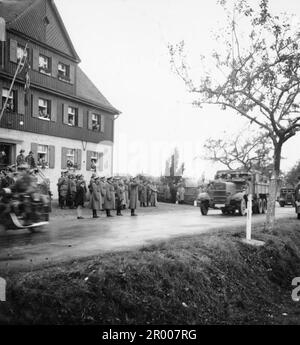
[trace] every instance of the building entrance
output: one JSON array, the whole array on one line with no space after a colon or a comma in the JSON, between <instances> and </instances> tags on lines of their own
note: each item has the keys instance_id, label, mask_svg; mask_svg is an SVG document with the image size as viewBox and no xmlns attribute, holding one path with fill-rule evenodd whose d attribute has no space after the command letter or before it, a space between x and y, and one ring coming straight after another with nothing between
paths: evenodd
<instances>
[{"instance_id":1,"label":"building entrance","mask_svg":"<svg viewBox=\"0 0 300 345\"><path fill-rule=\"evenodd\" d=\"M9 166L15 163L16 145L15 144L0 142L0 168L1 170L7 168L5 167Z\"/></svg>"}]
</instances>

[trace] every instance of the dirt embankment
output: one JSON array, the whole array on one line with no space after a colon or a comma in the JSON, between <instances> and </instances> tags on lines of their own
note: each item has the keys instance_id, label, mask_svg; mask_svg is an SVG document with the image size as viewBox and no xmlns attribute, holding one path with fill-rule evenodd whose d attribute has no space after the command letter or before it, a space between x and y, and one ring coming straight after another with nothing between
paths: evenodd
<instances>
[{"instance_id":1,"label":"dirt embankment","mask_svg":"<svg viewBox=\"0 0 300 345\"><path fill-rule=\"evenodd\" d=\"M253 247L240 242L245 232L237 229L209 233L191 237L181 238L132 251L106 254L49 267L40 268L34 271L19 273L0 272L0 276L7 278L7 302L0 304L0 323L23 324L189 324L300 324L300 302L294 302L291 297L293 277L300 276L300 224L296 219L280 220L272 234L266 234L258 226L254 231L254 237L267 243L262 247Z\"/></svg>"}]
</instances>

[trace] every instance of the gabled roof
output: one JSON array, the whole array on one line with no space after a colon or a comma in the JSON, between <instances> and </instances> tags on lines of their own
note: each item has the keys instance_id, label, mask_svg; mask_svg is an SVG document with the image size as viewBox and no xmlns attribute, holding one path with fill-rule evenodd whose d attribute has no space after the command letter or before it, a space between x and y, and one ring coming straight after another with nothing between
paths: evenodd
<instances>
[{"instance_id":1,"label":"gabled roof","mask_svg":"<svg viewBox=\"0 0 300 345\"><path fill-rule=\"evenodd\" d=\"M66 54L74 57L78 62L80 60L75 50L58 11L53 0L0 0L0 16L5 19L8 29L13 29L34 39L40 42L48 45ZM76 96L81 99L89 102L102 109L104 109L113 114L120 114L120 111L113 107L81 69L78 65L77 67L76 88ZM49 20L49 24L45 26L45 16Z\"/></svg>"},{"instance_id":2,"label":"gabled roof","mask_svg":"<svg viewBox=\"0 0 300 345\"><path fill-rule=\"evenodd\" d=\"M76 52L58 11L53 0L0 0L0 15L6 20L8 29L12 29L28 36L28 37L45 44L73 58L77 61L80 61L79 57Z\"/></svg>"},{"instance_id":3,"label":"gabled roof","mask_svg":"<svg viewBox=\"0 0 300 345\"><path fill-rule=\"evenodd\" d=\"M9 24L13 21L29 7L37 0L0 0L0 16L4 18L5 19L7 24Z\"/></svg>"},{"instance_id":4,"label":"gabled roof","mask_svg":"<svg viewBox=\"0 0 300 345\"><path fill-rule=\"evenodd\" d=\"M80 98L89 101L102 108L106 109L106 110L115 114L120 114L120 111L113 107L109 102L97 88L84 72L82 70L78 65L77 68L76 91L76 95Z\"/></svg>"}]
</instances>

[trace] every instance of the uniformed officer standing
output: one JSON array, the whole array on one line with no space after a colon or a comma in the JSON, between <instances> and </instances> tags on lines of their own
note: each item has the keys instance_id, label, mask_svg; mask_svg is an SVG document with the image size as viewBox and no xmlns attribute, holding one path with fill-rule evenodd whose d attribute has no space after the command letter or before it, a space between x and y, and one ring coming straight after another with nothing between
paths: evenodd
<instances>
[{"instance_id":1,"label":"uniformed officer standing","mask_svg":"<svg viewBox=\"0 0 300 345\"><path fill-rule=\"evenodd\" d=\"M131 216L136 216L135 211L135 210L137 207L138 202L138 198L139 184L136 177L134 178L133 178L129 184L129 199L130 199L129 203L129 207L131 210Z\"/></svg>"},{"instance_id":2,"label":"uniformed officer standing","mask_svg":"<svg viewBox=\"0 0 300 345\"><path fill-rule=\"evenodd\" d=\"M113 217L111 214L111 210L115 209L115 191L113 183L113 178L111 177L107 179L106 188L106 192L104 200L104 208L106 211L107 217Z\"/></svg>"}]
</instances>

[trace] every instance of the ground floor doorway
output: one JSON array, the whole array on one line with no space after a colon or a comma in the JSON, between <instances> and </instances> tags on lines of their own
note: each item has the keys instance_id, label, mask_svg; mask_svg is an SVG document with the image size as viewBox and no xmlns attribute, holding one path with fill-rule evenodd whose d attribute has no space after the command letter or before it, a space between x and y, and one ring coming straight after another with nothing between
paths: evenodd
<instances>
[{"instance_id":1,"label":"ground floor doorway","mask_svg":"<svg viewBox=\"0 0 300 345\"><path fill-rule=\"evenodd\" d=\"M16 144L1 142L0 143L0 168L1 170L6 168L8 166L15 164L16 158Z\"/></svg>"}]
</instances>

